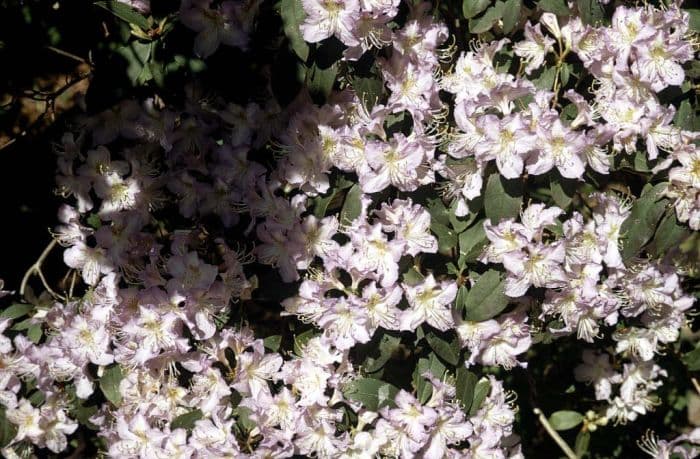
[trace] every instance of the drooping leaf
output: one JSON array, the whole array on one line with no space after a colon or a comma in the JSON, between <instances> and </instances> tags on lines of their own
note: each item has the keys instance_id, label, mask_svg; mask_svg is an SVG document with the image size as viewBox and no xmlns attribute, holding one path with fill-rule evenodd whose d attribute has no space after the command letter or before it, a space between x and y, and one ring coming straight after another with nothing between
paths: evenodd
<instances>
[{"instance_id":1,"label":"drooping leaf","mask_svg":"<svg viewBox=\"0 0 700 459\"><path fill-rule=\"evenodd\" d=\"M469 412L474 399L474 393L478 378L473 372L467 370L464 366L460 366L456 371L456 380L455 384L456 392L456 397L465 412Z\"/></svg>"},{"instance_id":2,"label":"drooping leaf","mask_svg":"<svg viewBox=\"0 0 700 459\"><path fill-rule=\"evenodd\" d=\"M504 8L503 17L503 32L506 34L510 34L518 23L520 16L522 5L522 0L506 0Z\"/></svg>"},{"instance_id":3,"label":"drooping leaf","mask_svg":"<svg viewBox=\"0 0 700 459\"><path fill-rule=\"evenodd\" d=\"M187 413L182 414L171 421L170 425L170 429L173 430L180 428L188 430L192 430L194 428L196 421L202 419L203 415L202 411L199 409L195 409Z\"/></svg>"},{"instance_id":4,"label":"drooping leaf","mask_svg":"<svg viewBox=\"0 0 700 459\"><path fill-rule=\"evenodd\" d=\"M483 378L479 380L474 389L474 397L469 411L469 415L472 416L476 414L481 407L484 401L487 397L491 389L490 382L487 378Z\"/></svg>"},{"instance_id":5,"label":"drooping leaf","mask_svg":"<svg viewBox=\"0 0 700 459\"><path fill-rule=\"evenodd\" d=\"M494 173L489 177L485 192L485 208L486 216L490 219L493 224L497 224L501 219L514 218L518 216L521 208L523 196L523 185L521 181L517 179L509 180L505 178L498 173Z\"/></svg>"},{"instance_id":6,"label":"drooping leaf","mask_svg":"<svg viewBox=\"0 0 700 459\"><path fill-rule=\"evenodd\" d=\"M344 225L348 225L361 214L362 206L361 200L362 194L361 188L356 184L351 187L346 194L343 206L339 218L340 223Z\"/></svg>"},{"instance_id":7,"label":"drooping leaf","mask_svg":"<svg viewBox=\"0 0 700 459\"><path fill-rule=\"evenodd\" d=\"M623 259L628 260L639 253L647 242L652 238L656 230L657 225L665 209L667 200L662 199L662 194L668 184L660 183L655 186L647 185L639 199L636 200L631 209L630 214L621 226L620 233L622 239L623 245L621 253Z\"/></svg>"},{"instance_id":8,"label":"drooping leaf","mask_svg":"<svg viewBox=\"0 0 700 459\"><path fill-rule=\"evenodd\" d=\"M393 405L396 395L399 391L397 387L384 381L372 378L359 378L352 381L345 387L344 394L349 399L362 403L364 407L369 410L376 411L381 408L388 405Z\"/></svg>"},{"instance_id":9,"label":"drooping leaf","mask_svg":"<svg viewBox=\"0 0 700 459\"><path fill-rule=\"evenodd\" d=\"M553 173L550 180L550 189L552 196L552 198L557 206L565 210L568 208L572 201L576 190L576 184L574 180L564 178L558 173Z\"/></svg>"},{"instance_id":10,"label":"drooping leaf","mask_svg":"<svg viewBox=\"0 0 700 459\"><path fill-rule=\"evenodd\" d=\"M550 416L548 420L550 424L554 429L559 431L571 429L581 423L584 419L583 415L575 411L565 410L555 412Z\"/></svg>"},{"instance_id":11,"label":"drooping leaf","mask_svg":"<svg viewBox=\"0 0 700 459\"><path fill-rule=\"evenodd\" d=\"M451 344L431 332L430 332L425 335L426 340L437 356L454 366L456 366L459 361L460 347L456 339Z\"/></svg>"},{"instance_id":12,"label":"drooping leaf","mask_svg":"<svg viewBox=\"0 0 700 459\"><path fill-rule=\"evenodd\" d=\"M551 12L559 16L570 16L571 12L566 3L565 0L540 0L537 4L540 9L547 12Z\"/></svg>"},{"instance_id":13,"label":"drooping leaf","mask_svg":"<svg viewBox=\"0 0 700 459\"><path fill-rule=\"evenodd\" d=\"M509 303L509 298L504 294L505 284L505 280L502 280L499 272L495 270L489 270L479 277L474 286L470 289L465 301L465 315L467 320L474 321L483 321L494 317L504 310Z\"/></svg>"},{"instance_id":14,"label":"drooping leaf","mask_svg":"<svg viewBox=\"0 0 700 459\"><path fill-rule=\"evenodd\" d=\"M281 335L274 335L266 337L263 341L264 347L268 349L273 352L277 352L279 348L281 343L282 337Z\"/></svg>"},{"instance_id":15,"label":"drooping leaf","mask_svg":"<svg viewBox=\"0 0 700 459\"><path fill-rule=\"evenodd\" d=\"M99 381L100 388L106 399L116 406L120 405L122 398L119 388L120 383L123 378L121 367L119 364L113 364L105 369Z\"/></svg>"},{"instance_id":16,"label":"drooping leaf","mask_svg":"<svg viewBox=\"0 0 700 459\"><path fill-rule=\"evenodd\" d=\"M439 379L443 376L446 370L445 366L435 354L431 353L428 358L421 358L418 362L412 376L413 385L416 390L416 396L422 405L428 401L432 393L432 384L426 379L422 375L427 372L431 373L435 377Z\"/></svg>"},{"instance_id":17,"label":"drooping leaf","mask_svg":"<svg viewBox=\"0 0 700 459\"><path fill-rule=\"evenodd\" d=\"M33 310L34 306L30 304L21 303L17 303L11 305L5 309L0 313L0 318L5 319L13 319L13 320L26 315Z\"/></svg>"},{"instance_id":18,"label":"drooping leaf","mask_svg":"<svg viewBox=\"0 0 700 459\"><path fill-rule=\"evenodd\" d=\"M575 442L574 451L577 457L583 457L588 450L589 445L590 441L590 432L586 430L581 430L577 435Z\"/></svg>"},{"instance_id":19,"label":"drooping leaf","mask_svg":"<svg viewBox=\"0 0 700 459\"><path fill-rule=\"evenodd\" d=\"M299 26L303 23L305 16L303 8L300 0L281 0L279 4L280 11L280 15L282 19L284 33L289 41L290 46L296 55L304 62L308 59L309 53L309 47L302 37Z\"/></svg>"},{"instance_id":20,"label":"drooping leaf","mask_svg":"<svg viewBox=\"0 0 700 459\"><path fill-rule=\"evenodd\" d=\"M14 439L18 432L18 428L6 418L6 411L4 407L0 407L0 448L3 448L9 445L12 440Z\"/></svg>"},{"instance_id":21,"label":"drooping leaf","mask_svg":"<svg viewBox=\"0 0 700 459\"><path fill-rule=\"evenodd\" d=\"M352 85L356 92L358 97L362 102L368 111L369 113L376 103L381 100L384 84L380 77L356 77L352 79Z\"/></svg>"},{"instance_id":22,"label":"drooping leaf","mask_svg":"<svg viewBox=\"0 0 700 459\"><path fill-rule=\"evenodd\" d=\"M480 255L488 241L483 225L483 221L482 220L459 235L459 245L460 257L459 259L460 267L463 268L465 263L470 263L476 261L477 257Z\"/></svg>"},{"instance_id":23,"label":"drooping leaf","mask_svg":"<svg viewBox=\"0 0 700 459\"><path fill-rule=\"evenodd\" d=\"M309 70L307 84L310 93L316 102L322 102L327 99L331 92L336 79L338 68L337 64L334 64L327 68L322 68L316 64L313 64Z\"/></svg>"},{"instance_id":24,"label":"drooping leaf","mask_svg":"<svg viewBox=\"0 0 700 459\"><path fill-rule=\"evenodd\" d=\"M469 29L471 33L476 34L483 33L491 29L496 22L502 18L505 7L505 2L501 0L497 0L495 4L488 8L484 14L478 18L469 19Z\"/></svg>"},{"instance_id":25,"label":"drooping leaf","mask_svg":"<svg viewBox=\"0 0 700 459\"><path fill-rule=\"evenodd\" d=\"M99 1L94 4L108 11L120 19L130 24L133 24L144 30L151 29L147 18L123 2L115 1Z\"/></svg>"},{"instance_id":26,"label":"drooping leaf","mask_svg":"<svg viewBox=\"0 0 700 459\"><path fill-rule=\"evenodd\" d=\"M378 349L379 355L376 357L367 357L364 362L362 368L367 373L373 373L382 369L391 358L392 356L400 346L401 338L391 335L385 331L379 341Z\"/></svg>"},{"instance_id":27,"label":"drooping leaf","mask_svg":"<svg viewBox=\"0 0 700 459\"><path fill-rule=\"evenodd\" d=\"M463 0L462 7L462 12L465 19L470 19L476 16L482 12L490 5L491 1L489 0Z\"/></svg>"},{"instance_id":28,"label":"drooping leaf","mask_svg":"<svg viewBox=\"0 0 700 459\"><path fill-rule=\"evenodd\" d=\"M576 3L577 4L581 19L586 25L596 25L602 22L605 17L605 10L601 2L597 0L577 0Z\"/></svg>"},{"instance_id":29,"label":"drooping leaf","mask_svg":"<svg viewBox=\"0 0 700 459\"><path fill-rule=\"evenodd\" d=\"M649 252L659 257L663 257L667 253L672 250L679 247L688 237L691 233L687 227L679 223L674 209L668 209L665 215L661 221L656 231L654 238L647 248Z\"/></svg>"}]
</instances>

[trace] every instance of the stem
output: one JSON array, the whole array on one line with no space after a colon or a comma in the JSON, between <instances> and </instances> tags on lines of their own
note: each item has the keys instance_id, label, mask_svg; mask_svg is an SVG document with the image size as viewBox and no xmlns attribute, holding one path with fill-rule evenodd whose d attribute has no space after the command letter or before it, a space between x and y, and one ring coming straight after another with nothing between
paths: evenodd
<instances>
[{"instance_id":1,"label":"stem","mask_svg":"<svg viewBox=\"0 0 700 459\"><path fill-rule=\"evenodd\" d=\"M538 408L534 408L533 411L535 415L537 415L540 422L550 436L557 444L565 454L568 459L579 459L574 452L568 445L551 426L541 410Z\"/></svg>"},{"instance_id":2,"label":"stem","mask_svg":"<svg viewBox=\"0 0 700 459\"><path fill-rule=\"evenodd\" d=\"M41 269L43 263L57 243L57 239L52 239L51 241L41 254L35 263L26 271L21 283L19 293L23 298L28 281L31 275L35 274L39 276L45 289L53 296L62 300L65 301L65 297L55 292L49 285Z\"/></svg>"}]
</instances>

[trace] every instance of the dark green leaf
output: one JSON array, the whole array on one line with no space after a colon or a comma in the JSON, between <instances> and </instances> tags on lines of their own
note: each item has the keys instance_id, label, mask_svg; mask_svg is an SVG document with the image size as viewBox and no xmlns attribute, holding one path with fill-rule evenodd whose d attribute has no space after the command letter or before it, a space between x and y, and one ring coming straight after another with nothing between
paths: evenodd
<instances>
[{"instance_id":1,"label":"dark green leaf","mask_svg":"<svg viewBox=\"0 0 700 459\"><path fill-rule=\"evenodd\" d=\"M505 1L498 0L494 5L487 9L483 16L469 20L469 31L474 34L479 34L490 30L497 21L502 18L504 11Z\"/></svg>"},{"instance_id":2,"label":"dark green leaf","mask_svg":"<svg viewBox=\"0 0 700 459\"><path fill-rule=\"evenodd\" d=\"M565 0L540 0L537 4L539 8L544 11L551 12L559 16L570 16L571 12L566 3Z\"/></svg>"},{"instance_id":3,"label":"dark green leaf","mask_svg":"<svg viewBox=\"0 0 700 459\"><path fill-rule=\"evenodd\" d=\"M550 90L552 89L557 71L556 67L552 66L553 67L547 67L541 70L538 77L532 78L532 81L536 87L536 88L544 90Z\"/></svg>"},{"instance_id":4,"label":"dark green leaf","mask_svg":"<svg viewBox=\"0 0 700 459\"><path fill-rule=\"evenodd\" d=\"M490 0L463 0L462 7L462 12L465 19L470 19L476 16L487 8L491 4Z\"/></svg>"},{"instance_id":5,"label":"dark green leaf","mask_svg":"<svg viewBox=\"0 0 700 459\"><path fill-rule=\"evenodd\" d=\"M503 33L508 34L513 31L519 20L522 6L521 0L506 0L504 8L503 17Z\"/></svg>"},{"instance_id":6,"label":"dark green leaf","mask_svg":"<svg viewBox=\"0 0 700 459\"><path fill-rule=\"evenodd\" d=\"M346 387L343 394L350 399L362 403L365 408L372 411L376 411L381 408L388 405L393 406L395 397L399 390L397 387L387 382L372 378L359 378L350 382Z\"/></svg>"},{"instance_id":7,"label":"dark green leaf","mask_svg":"<svg viewBox=\"0 0 700 459\"><path fill-rule=\"evenodd\" d=\"M273 335L265 338L263 341L265 348L266 348L273 352L277 352L279 348L281 343L282 337L281 335Z\"/></svg>"},{"instance_id":8,"label":"dark green leaf","mask_svg":"<svg viewBox=\"0 0 700 459\"><path fill-rule=\"evenodd\" d=\"M474 398L474 393L478 378L474 373L467 370L464 366L460 366L456 371L456 380L455 384L456 390L456 396L465 412L469 412Z\"/></svg>"},{"instance_id":9,"label":"dark green leaf","mask_svg":"<svg viewBox=\"0 0 700 459\"><path fill-rule=\"evenodd\" d=\"M495 270L490 270L481 275L469 292L465 300L465 305L466 319L470 321L483 321L494 317L502 311L509 304L509 298L504 294L505 281L501 280L500 273Z\"/></svg>"},{"instance_id":10,"label":"dark green leaf","mask_svg":"<svg viewBox=\"0 0 700 459\"><path fill-rule=\"evenodd\" d=\"M149 30L150 27L148 19L124 3L117 1L97 1L95 5L105 9L120 19L128 23L133 24L144 30Z\"/></svg>"},{"instance_id":11,"label":"dark green leaf","mask_svg":"<svg viewBox=\"0 0 700 459\"><path fill-rule=\"evenodd\" d=\"M469 415L472 416L476 414L487 397L489 393L491 388L489 380L483 377L476 385L474 389L474 397L469 411Z\"/></svg>"},{"instance_id":12,"label":"dark green leaf","mask_svg":"<svg viewBox=\"0 0 700 459\"><path fill-rule=\"evenodd\" d=\"M413 267L409 268L402 276L402 281L410 285L416 285L420 283L424 280L424 276Z\"/></svg>"},{"instance_id":13,"label":"dark green leaf","mask_svg":"<svg viewBox=\"0 0 700 459\"><path fill-rule=\"evenodd\" d=\"M9 445L12 440L14 439L19 429L6 418L6 411L3 406L0 410L0 448L3 448Z\"/></svg>"},{"instance_id":14,"label":"dark green leaf","mask_svg":"<svg viewBox=\"0 0 700 459\"><path fill-rule=\"evenodd\" d=\"M674 117L674 124L679 127L685 130L693 130L694 122L694 109L689 100L686 99L682 101L677 112Z\"/></svg>"},{"instance_id":15,"label":"dark green leaf","mask_svg":"<svg viewBox=\"0 0 700 459\"><path fill-rule=\"evenodd\" d=\"M312 328L294 337L294 352L297 356L301 356L303 348L304 348L307 342L315 336L316 336L317 332L316 330Z\"/></svg>"},{"instance_id":16,"label":"dark green leaf","mask_svg":"<svg viewBox=\"0 0 700 459\"><path fill-rule=\"evenodd\" d=\"M303 8L300 0L280 0L280 14L282 19L284 32L289 41L291 47L295 54L304 62L308 59L309 51L309 45L304 41L299 28L300 24L303 23L305 16Z\"/></svg>"},{"instance_id":17,"label":"dark green leaf","mask_svg":"<svg viewBox=\"0 0 700 459\"><path fill-rule=\"evenodd\" d=\"M700 9L684 8L682 9L689 13L689 23L690 29L696 33L700 33Z\"/></svg>"},{"instance_id":18,"label":"dark green leaf","mask_svg":"<svg viewBox=\"0 0 700 459\"><path fill-rule=\"evenodd\" d=\"M461 265L468 263L474 262L481 253L488 240L483 225L483 221L481 221L459 235L459 244L460 256L459 261Z\"/></svg>"},{"instance_id":19,"label":"dark green leaf","mask_svg":"<svg viewBox=\"0 0 700 459\"><path fill-rule=\"evenodd\" d=\"M39 323L35 323L30 326L27 330L27 336L33 344L38 344L41 339L43 332L42 325Z\"/></svg>"},{"instance_id":20,"label":"dark green leaf","mask_svg":"<svg viewBox=\"0 0 700 459\"><path fill-rule=\"evenodd\" d=\"M683 355L682 360L685 365L689 371L696 371L700 370L700 346L695 349Z\"/></svg>"},{"instance_id":21,"label":"dark green leaf","mask_svg":"<svg viewBox=\"0 0 700 459\"><path fill-rule=\"evenodd\" d=\"M422 376L424 373L429 372L436 378L441 379L446 370L445 366L435 354L431 353L428 358L421 358L418 362L412 376L413 385L416 390L416 396L421 403L424 404L429 400L432 393L432 384Z\"/></svg>"},{"instance_id":22,"label":"dark green leaf","mask_svg":"<svg viewBox=\"0 0 700 459\"><path fill-rule=\"evenodd\" d=\"M202 411L199 409L195 409L187 413L181 415L172 420L170 424L170 429L173 430L180 428L190 430L194 428L196 421L202 419L203 415Z\"/></svg>"},{"instance_id":23,"label":"dark green leaf","mask_svg":"<svg viewBox=\"0 0 700 459\"><path fill-rule=\"evenodd\" d=\"M450 251L458 246L458 235L454 230L447 226L435 221L431 223L431 230L437 238L438 242L438 248L439 252L444 253Z\"/></svg>"},{"instance_id":24,"label":"dark green leaf","mask_svg":"<svg viewBox=\"0 0 700 459\"><path fill-rule=\"evenodd\" d=\"M468 289L463 285L459 287L455 302L455 308L459 311L464 311L466 304L466 299L468 296Z\"/></svg>"},{"instance_id":25,"label":"dark green leaf","mask_svg":"<svg viewBox=\"0 0 700 459\"><path fill-rule=\"evenodd\" d=\"M635 202L628 217L621 226L620 233L623 243L621 254L624 260L628 260L638 254L655 233L657 225L665 209L667 200L662 199L662 194L668 184L662 183L653 187L649 185L646 186L641 197Z\"/></svg>"},{"instance_id":26,"label":"dark green leaf","mask_svg":"<svg viewBox=\"0 0 700 459\"><path fill-rule=\"evenodd\" d=\"M342 209L340 213L339 220L342 225L348 225L361 214L362 208L361 198L362 194L361 188L356 184L349 189L346 195Z\"/></svg>"},{"instance_id":27,"label":"dark green leaf","mask_svg":"<svg viewBox=\"0 0 700 459\"><path fill-rule=\"evenodd\" d=\"M603 5L597 0L578 0L576 1L580 14L581 20L588 25L596 25L601 23L605 17L605 11Z\"/></svg>"},{"instance_id":28,"label":"dark green leaf","mask_svg":"<svg viewBox=\"0 0 700 459\"><path fill-rule=\"evenodd\" d=\"M378 348L379 353L378 357L368 357L363 364L362 369L369 374L380 370L389 361L396 350L400 347L401 339L398 337L391 335L384 331L380 340Z\"/></svg>"},{"instance_id":29,"label":"dark green leaf","mask_svg":"<svg viewBox=\"0 0 700 459\"><path fill-rule=\"evenodd\" d=\"M15 319L27 315L35 307L30 304L16 303L3 310L0 314L0 318L5 319Z\"/></svg>"},{"instance_id":30,"label":"dark green leaf","mask_svg":"<svg viewBox=\"0 0 700 459\"><path fill-rule=\"evenodd\" d=\"M575 411L563 410L553 413L549 418L549 422L554 429L559 431L563 430L567 430L572 428L578 425L583 421L584 417L579 413Z\"/></svg>"},{"instance_id":31,"label":"dark green leaf","mask_svg":"<svg viewBox=\"0 0 700 459\"><path fill-rule=\"evenodd\" d=\"M104 369L102 376L99 381L100 387L106 399L116 406L120 405L122 398L119 388L120 383L123 378L122 370L119 364L114 364Z\"/></svg>"},{"instance_id":32,"label":"dark green leaf","mask_svg":"<svg viewBox=\"0 0 700 459\"><path fill-rule=\"evenodd\" d=\"M691 234L688 228L678 222L674 209L669 209L659 225L653 240L647 250L657 256L662 257L669 252L679 247L684 240Z\"/></svg>"},{"instance_id":33,"label":"dark green leaf","mask_svg":"<svg viewBox=\"0 0 700 459\"><path fill-rule=\"evenodd\" d=\"M576 190L576 183L574 180L561 177L561 175L552 173L550 181L550 190L554 201L556 205L565 210L568 208L571 203Z\"/></svg>"},{"instance_id":34,"label":"dark green leaf","mask_svg":"<svg viewBox=\"0 0 700 459\"><path fill-rule=\"evenodd\" d=\"M327 68L322 68L315 64L309 69L308 87L310 94L314 97L317 102L326 100L330 94L334 85L338 69L337 63Z\"/></svg>"},{"instance_id":35,"label":"dark green leaf","mask_svg":"<svg viewBox=\"0 0 700 459\"><path fill-rule=\"evenodd\" d=\"M368 111L371 111L376 103L381 100L384 84L380 77L369 78L371 77L356 77L351 80L358 97Z\"/></svg>"},{"instance_id":36,"label":"dark green leaf","mask_svg":"<svg viewBox=\"0 0 700 459\"><path fill-rule=\"evenodd\" d=\"M514 218L518 216L521 209L523 194L523 183L518 179L510 180L506 179L498 173L494 173L489 177L485 192L485 208L486 216L490 219L493 224L497 224L501 219Z\"/></svg>"},{"instance_id":37,"label":"dark green leaf","mask_svg":"<svg viewBox=\"0 0 700 459\"><path fill-rule=\"evenodd\" d=\"M565 63L561 66L560 71L560 78L562 86L563 87L565 87L568 83L570 77L571 71L571 65L569 64Z\"/></svg>"},{"instance_id":38,"label":"dark green leaf","mask_svg":"<svg viewBox=\"0 0 700 459\"><path fill-rule=\"evenodd\" d=\"M580 458L584 456L588 450L589 445L590 441L590 432L588 431L581 430L576 437L574 450L576 454L576 456Z\"/></svg>"},{"instance_id":39,"label":"dark green leaf","mask_svg":"<svg viewBox=\"0 0 700 459\"><path fill-rule=\"evenodd\" d=\"M101 219L100 218L97 214L93 213L91 213L86 220L87 224L93 228L95 229L99 229L102 225Z\"/></svg>"},{"instance_id":40,"label":"dark green leaf","mask_svg":"<svg viewBox=\"0 0 700 459\"><path fill-rule=\"evenodd\" d=\"M458 365L459 359L460 348L456 340L451 343L449 343L431 332L425 335L426 340L437 356L454 366Z\"/></svg>"}]
</instances>

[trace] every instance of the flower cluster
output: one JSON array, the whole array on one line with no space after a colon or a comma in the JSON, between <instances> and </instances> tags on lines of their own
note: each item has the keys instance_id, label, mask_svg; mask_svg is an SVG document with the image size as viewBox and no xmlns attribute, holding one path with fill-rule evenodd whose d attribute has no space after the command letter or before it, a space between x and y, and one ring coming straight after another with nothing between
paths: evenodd
<instances>
[{"instance_id":1,"label":"flower cluster","mask_svg":"<svg viewBox=\"0 0 700 459\"><path fill-rule=\"evenodd\" d=\"M9 457L34 447L62 453L79 425L94 429L109 457L291 457L297 455L327 458L416 457L523 457L516 422L517 405L508 385L509 370L528 367L531 351L555 339L580 343L582 363L571 370L576 381L593 385L595 417L620 423L634 421L656 406L655 392L670 374L655 358L679 338L695 300L684 284L686 272L648 248L668 203L676 209L664 215L677 233L700 228L700 162L695 133L674 123L675 107L661 102L659 92L685 82L684 64L693 58L688 15L675 3L665 9L617 7L609 25L587 25L578 17L545 13L522 20L522 34L461 48L431 3L393 0L284 0L296 10L281 12L291 49L301 41L312 63L327 42L343 48L333 66L304 67L306 87L289 102L279 100L269 67L261 71L268 93L264 102L247 97L243 103L207 93L197 81L186 85L182 104L127 99L97 114L83 116L58 146L57 192L64 198L53 235L74 278L69 291L37 298L23 313L0 315L0 403L15 432L1 452ZM179 19L196 34L193 52L203 59L215 53L221 43L247 51L263 1L182 0ZM643 187L639 200L623 197L612 176L634 161L652 164L649 175L668 170L668 182ZM698 439L694 432L671 442L647 439L643 446L655 454ZM369 59L380 90L368 91L352 71ZM344 70L318 104L320 90L308 82L324 72L335 72ZM568 59L578 61L578 82L589 82L590 94L574 84ZM149 2L125 2L146 14ZM392 377L392 364L411 369ZM609 190L599 189L597 180L610 180Z\"/></svg>"}]
</instances>

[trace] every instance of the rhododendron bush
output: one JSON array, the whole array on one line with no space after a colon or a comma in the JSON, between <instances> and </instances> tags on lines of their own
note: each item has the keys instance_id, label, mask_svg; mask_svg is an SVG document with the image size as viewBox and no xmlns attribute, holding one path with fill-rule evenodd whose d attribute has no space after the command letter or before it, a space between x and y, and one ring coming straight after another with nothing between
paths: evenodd
<instances>
[{"instance_id":1,"label":"rhododendron bush","mask_svg":"<svg viewBox=\"0 0 700 459\"><path fill-rule=\"evenodd\" d=\"M56 191L62 198L48 248L20 285L5 285L0 316L0 441L3 457L92 456L157 458L266 457L376 458L629 457L690 458L700 454L697 324L693 321L700 273L700 150L696 104L700 68L696 60L700 12L677 1L643 4L589 0L435 0L185 0L181 2L97 1L111 30L111 46L99 48L126 60L129 83L105 107L86 104L56 141ZM68 287L56 287L43 275L42 260L62 256Z\"/></svg>"}]
</instances>

